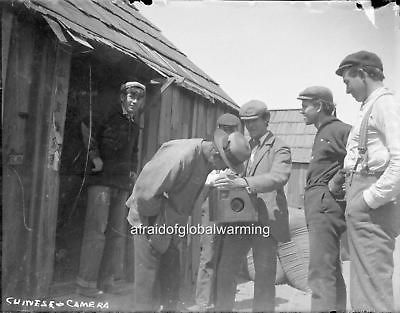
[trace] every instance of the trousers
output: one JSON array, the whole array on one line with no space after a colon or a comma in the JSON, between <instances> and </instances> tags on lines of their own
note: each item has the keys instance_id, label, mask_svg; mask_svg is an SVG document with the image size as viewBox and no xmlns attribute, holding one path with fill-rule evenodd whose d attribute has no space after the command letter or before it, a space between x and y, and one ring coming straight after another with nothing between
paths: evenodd
<instances>
[{"instance_id":1,"label":"trousers","mask_svg":"<svg viewBox=\"0 0 400 313\"><path fill-rule=\"evenodd\" d=\"M124 261L124 256L126 245L126 238L130 238L127 228L128 223L126 219L128 209L125 204L128 195L127 191L115 188L104 186L88 186L88 201L83 235L77 284L83 287L101 288L103 284L112 284L116 274L123 271Z\"/></svg>"},{"instance_id":2,"label":"trousers","mask_svg":"<svg viewBox=\"0 0 400 313\"><path fill-rule=\"evenodd\" d=\"M311 311L315 312L346 311L346 288L341 269L340 250L340 238L345 229L344 211L345 207L338 204L326 186L316 186L306 190L305 195L305 212L307 225L309 233L310 251L310 256L308 282L310 288L312 292L311 305Z\"/></svg>"},{"instance_id":3,"label":"trousers","mask_svg":"<svg viewBox=\"0 0 400 313\"><path fill-rule=\"evenodd\" d=\"M217 265L220 259L221 245L222 236L215 234L202 234L200 240L201 247L199 267L198 272L196 286L196 304L201 305L211 305L215 300L215 286ZM202 207L202 225L211 226L214 224L209 219L209 214L208 197Z\"/></svg>"},{"instance_id":4,"label":"trousers","mask_svg":"<svg viewBox=\"0 0 400 313\"><path fill-rule=\"evenodd\" d=\"M171 240L170 244L165 252L161 253L152 247L146 235L134 235L135 266L135 311L143 312L146 311L158 311L161 305L164 311L176 311L179 298L180 276L180 256L178 246L178 240Z\"/></svg>"},{"instance_id":5,"label":"trousers","mask_svg":"<svg viewBox=\"0 0 400 313\"><path fill-rule=\"evenodd\" d=\"M395 246L395 238L400 234L400 206L394 201L389 202L382 206L375 209L369 208L364 201L362 192L374 183L378 179L373 176L366 176L354 174L351 182L347 182L346 193L347 200L346 213L347 233L348 237L350 260L350 301L353 310L360 311L365 311L388 312L394 311L394 305L392 279L394 269L393 254Z\"/></svg>"},{"instance_id":6,"label":"trousers","mask_svg":"<svg viewBox=\"0 0 400 313\"><path fill-rule=\"evenodd\" d=\"M217 272L217 295L215 309L217 311L226 311L231 312L234 308L236 288L237 284L236 277L241 267L242 263L250 249L253 248L253 254L255 270L254 293L252 308L254 312L273 312L275 308L275 285L277 252L277 241L272 237L265 237L259 234L253 235L225 235L222 240L222 253Z\"/></svg>"}]
</instances>

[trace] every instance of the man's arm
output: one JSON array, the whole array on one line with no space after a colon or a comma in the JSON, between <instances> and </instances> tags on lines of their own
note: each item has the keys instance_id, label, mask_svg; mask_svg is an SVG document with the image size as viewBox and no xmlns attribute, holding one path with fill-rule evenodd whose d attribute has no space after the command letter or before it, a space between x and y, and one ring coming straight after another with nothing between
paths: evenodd
<instances>
[{"instance_id":1,"label":"man's arm","mask_svg":"<svg viewBox=\"0 0 400 313\"><path fill-rule=\"evenodd\" d=\"M99 144L96 139L96 135L98 126L93 123L91 129L89 126L89 119L84 119L81 123L81 130L83 142L85 146L88 150L89 157L94 166L91 172L100 172L103 168L103 162L100 156Z\"/></svg>"},{"instance_id":2,"label":"man's arm","mask_svg":"<svg viewBox=\"0 0 400 313\"><path fill-rule=\"evenodd\" d=\"M135 207L138 211L138 213L144 216L154 216L159 214L162 207L162 202L165 201L165 197L164 193L168 193L179 179L183 167L180 159L176 152L172 148L168 148L163 145L150 161L145 165L136 181L132 194L127 202L127 206L131 208Z\"/></svg>"},{"instance_id":3,"label":"man's arm","mask_svg":"<svg viewBox=\"0 0 400 313\"><path fill-rule=\"evenodd\" d=\"M345 182L345 171L343 168L343 161L346 155L346 146L351 127L350 125L344 123L340 126L342 127L336 135L334 139L335 143L334 148L334 153L336 158L339 163L340 167L328 183L328 187L330 192L336 197L342 199L345 192L343 186Z\"/></svg>"},{"instance_id":4,"label":"man's arm","mask_svg":"<svg viewBox=\"0 0 400 313\"><path fill-rule=\"evenodd\" d=\"M273 163L270 171L266 173L262 174L258 174L254 176L246 177L245 178L248 184L249 190L253 193L264 193L273 191L278 189L284 186L287 182L289 180L291 168L291 155L290 148L286 146L282 145L277 147L275 151Z\"/></svg>"},{"instance_id":5,"label":"man's arm","mask_svg":"<svg viewBox=\"0 0 400 313\"><path fill-rule=\"evenodd\" d=\"M261 193L273 191L285 185L290 177L291 163L291 157L290 148L286 146L279 146L275 152L273 163L270 172L253 176L232 178L230 177L222 177L217 179L214 184L215 187L234 189L235 188L247 188L252 193Z\"/></svg>"},{"instance_id":6,"label":"man's arm","mask_svg":"<svg viewBox=\"0 0 400 313\"><path fill-rule=\"evenodd\" d=\"M375 113L376 125L379 131L383 136L383 141L385 144L389 153L389 163L385 171L375 184L363 192L364 200L370 208L377 208L390 201L400 193L400 122L400 104L395 102L393 97L382 97L375 103L376 109L373 109L373 113Z\"/></svg>"}]
</instances>

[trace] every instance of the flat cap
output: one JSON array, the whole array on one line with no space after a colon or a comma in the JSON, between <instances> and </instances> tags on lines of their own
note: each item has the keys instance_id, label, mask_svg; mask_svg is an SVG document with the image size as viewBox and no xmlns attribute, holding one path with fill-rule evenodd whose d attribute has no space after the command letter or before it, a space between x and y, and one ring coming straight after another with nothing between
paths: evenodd
<instances>
[{"instance_id":1,"label":"flat cap","mask_svg":"<svg viewBox=\"0 0 400 313\"><path fill-rule=\"evenodd\" d=\"M240 118L243 120L255 119L269 112L266 104L264 102L257 100L250 100L250 101L241 106L239 112Z\"/></svg>"},{"instance_id":2,"label":"flat cap","mask_svg":"<svg viewBox=\"0 0 400 313\"><path fill-rule=\"evenodd\" d=\"M142 84L138 82L134 81L130 82L126 82L121 85L120 90L120 91L124 91L126 89L134 87L142 89L144 92L146 89L146 87Z\"/></svg>"},{"instance_id":3,"label":"flat cap","mask_svg":"<svg viewBox=\"0 0 400 313\"><path fill-rule=\"evenodd\" d=\"M373 67L378 69L382 71L383 73L383 65L381 59L374 53L366 51L358 51L358 52L351 54L347 56L343 59L335 73L340 76L342 76L344 71L345 70L353 66L369 67Z\"/></svg>"},{"instance_id":4,"label":"flat cap","mask_svg":"<svg viewBox=\"0 0 400 313\"><path fill-rule=\"evenodd\" d=\"M333 96L331 90L326 87L322 86L312 86L305 89L301 92L297 98L297 99L302 100L322 100L329 103L333 103Z\"/></svg>"},{"instance_id":5,"label":"flat cap","mask_svg":"<svg viewBox=\"0 0 400 313\"><path fill-rule=\"evenodd\" d=\"M238 126L241 124L240 119L236 116L232 114L228 113L225 113L218 117L217 122L217 126Z\"/></svg>"}]
</instances>

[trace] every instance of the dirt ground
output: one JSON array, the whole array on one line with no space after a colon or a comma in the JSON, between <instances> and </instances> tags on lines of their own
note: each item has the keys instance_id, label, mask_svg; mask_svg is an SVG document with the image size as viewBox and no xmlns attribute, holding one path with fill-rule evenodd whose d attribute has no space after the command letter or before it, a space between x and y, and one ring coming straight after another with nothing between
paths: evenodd
<instances>
[{"instance_id":1,"label":"dirt ground","mask_svg":"<svg viewBox=\"0 0 400 313\"><path fill-rule=\"evenodd\" d=\"M80 311L103 312L130 312L134 311L133 294L133 287L132 291L123 296L115 296L106 294L101 298L94 301L90 299L77 295L71 290L70 294L52 299L59 304L56 309L59 311ZM296 289L287 285L278 285L276 288L276 312L308 312L310 308L311 295ZM247 312L251 311L251 305L253 294L253 281L247 281L238 285L238 292L236 298L236 303L235 310L242 312ZM394 254L395 264L395 270L393 279L395 296L395 308L396 312L400 312L400 236L397 240L396 249ZM348 294L350 291L349 284L350 262L346 260L343 264L343 272L348 290ZM351 308L350 303L348 298L348 308Z\"/></svg>"}]
</instances>

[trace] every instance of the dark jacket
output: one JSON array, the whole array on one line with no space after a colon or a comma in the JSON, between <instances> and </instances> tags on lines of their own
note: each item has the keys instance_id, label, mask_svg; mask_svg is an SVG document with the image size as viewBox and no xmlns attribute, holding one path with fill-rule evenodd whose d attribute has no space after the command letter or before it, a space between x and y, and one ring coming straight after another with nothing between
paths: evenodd
<instances>
[{"instance_id":1,"label":"dark jacket","mask_svg":"<svg viewBox=\"0 0 400 313\"><path fill-rule=\"evenodd\" d=\"M130 191L133 186L132 184L131 173L137 171L138 155L138 148L139 126L135 121L131 120L123 114L120 105L117 110L116 108L103 123L93 123L92 132L92 137L89 154L91 160L96 157L100 157L103 162L103 171L96 173L90 171L87 173L88 185L100 185L114 187ZM83 123L88 127L88 120L86 119Z\"/></svg>"},{"instance_id":2,"label":"dark jacket","mask_svg":"<svg viewBox=\"0 0 400 313\"><path fill-rule=\"evenodd\" d=\"M306 190L315 186L327 186L329 182L338 171L343 168L343 163L346 152L346 145L351 126L334 117L328 116L322 123L319 128L315 137L312 149L312 154L307 174L306 183Z\"/></svg>"}]
</instances>

